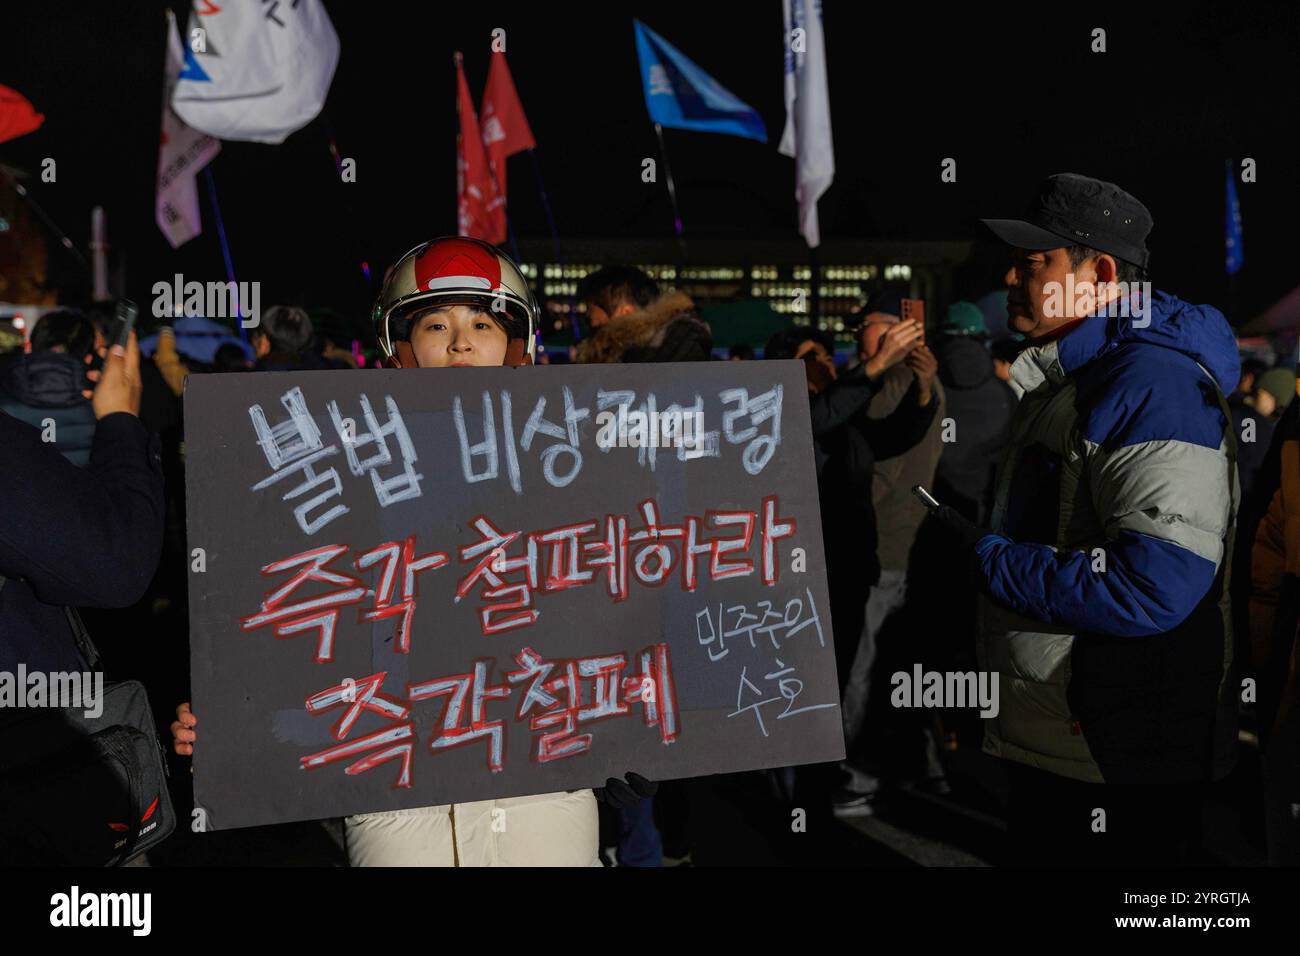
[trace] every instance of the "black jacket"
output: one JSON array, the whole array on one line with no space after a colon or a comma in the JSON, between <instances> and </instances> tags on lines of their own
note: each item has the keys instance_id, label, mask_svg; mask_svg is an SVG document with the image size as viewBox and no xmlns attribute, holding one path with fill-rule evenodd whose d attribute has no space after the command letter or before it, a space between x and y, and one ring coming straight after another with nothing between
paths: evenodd
<instances>
[{"instance_id":1,"label":"black jacket","mask_svg":"<svg viewBox=\"0 0 1300 956\"><path fill-rule=\"evenodd\" d=\"M1243 510L1252 498L1255 482L1271 444L1277 420L1257 414L1253 408L1245 403L1241 394L1234 394L1227 399L1233 418L1234 431L1237 438L1237 460ZM1244 441L1245 423L1249 420L1254 421L1252 441ZM1262 513L1267 510L1268 502L1264 502L1258 510Z\"/></svg>"},{"instance_id":2,"label":"black jacket","mask_svg":"<svg viewBox=\"0 0 1300 956\"><path fill-rule=\"evenodd\" d=\"M1009 436L1010 423L1016 406L1016 398L1011 389L995 375L992 356L980 341L964 336L944 336L934 348L947 403L947 416L953 420L956 440L944 443L937 470L935 496L978 524L986 524L991 510L994 474Z\"/></svg>"},{"instance_id":3,"label":"black jacket","mask_svg":"<svg viewBox=\"0 0 1300 956\"><path fill-rule=\"evenodd\" d=\"M82 389L90 387L85 377L87 367L82 359L61 352L38 352L30 354L17 352L0 357L0 410L41 430L46 419L54 422L54 444L69 461L83 468L88 462L96 422L90 400L82 396Z\"/></svg>"},{"instance_id":4,"label":"black jacket","mask_svg":"<svg viewBox=\"0 0 1300 956\"><path fill-rule=\"evenodd\" d=\"M861 364L840 376L820 393L809 397L818 480L819 498L829 575L837 579L845 578L864 588L879 580L876 517L872 501L872 486L876 458L891 458L906 451L922 439L930 425L938 403L933 400L924 407L918 405L915 380L893 413L882 419L869 419L865 410L881 386L867 377Z\"/></svg>"},{"instance_id":5,"label":"black jacket","mask_svg":"<svg viewBox=\"0 0 1300 956\"><path fill-rule=\"evenodd\" d=\"M132 414L115 413L97 421L88 467L75 467L41 438L38 430L9 416L0 416L0 573L7 579L0 591L0 670L13 672L21 661L30 670L84 670L63 606L124 607L137 600L149 584L159 559L164 522L163 483L158 442Z\"/></svg>"}]
</instances>

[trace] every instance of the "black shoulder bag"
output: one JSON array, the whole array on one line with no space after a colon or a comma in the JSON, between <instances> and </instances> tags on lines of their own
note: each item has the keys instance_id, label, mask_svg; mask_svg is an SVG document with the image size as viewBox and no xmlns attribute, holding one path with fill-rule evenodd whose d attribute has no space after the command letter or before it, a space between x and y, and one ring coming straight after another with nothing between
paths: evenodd
<instances>
[{"instance_id":1,"label":"black shoulder bag","mask_svg":"<svg viewBox=\"0 0 1300 956\"><path fill-rule=\"evenodd\" d=\"M161 842L175 829L176 819L168 790L166 761L145 689L137 680L103 685L100 715L87 718L83 689L82 707L0 708L0 862L9 865L115 866L124 864ZM75 642L91 673L98 669L101 660L75 608L64 608Z\"/></svg>"}]
</instances>

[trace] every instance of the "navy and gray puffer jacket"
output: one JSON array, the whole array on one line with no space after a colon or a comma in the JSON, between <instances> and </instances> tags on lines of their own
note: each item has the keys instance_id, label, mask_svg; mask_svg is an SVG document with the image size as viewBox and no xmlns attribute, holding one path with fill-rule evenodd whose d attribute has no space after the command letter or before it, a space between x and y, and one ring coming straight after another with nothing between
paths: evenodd
<instances>
[{"instance_id":1,"label":"navy and gray puffer jacket","mask_svg":"<svg viewBox=\"0 0 1300 956\"><path fill-rule=\"evenodd\" d=\"M1233 436L1221 399L1239 380L1239 359L1234 335L1221 312L1156 292L1146 318L1101 316L1087 319L1055 341L1027 349L1012 366L1012 386L1021 397L998 476L991 533L976 545L984 580L979 647L981 668L999 672L1000 714L986 722L984 750L1077 780L1114 783L1184 783L1212 779L1228 771L1235 738L1231 689L1226 682L1233 655L1226 576L1238 495Z\"/></svg>"},{"instance_id":2,"label":"navy and gray puffer jacket","mask_svg":"<svg viewBox=\"0 0 1300 956\"><path fill-rule=\"evenodd\" d=\"M84 468L89 461L96 423L91 400L82 395L82 389L92 387L85 378L86 364L78 358L59 352L39 352L28 354L17 352L0 357L0 410L41 430L43 437L49 435L57 449L74 464Z\"/></svg>"}]
</instances>

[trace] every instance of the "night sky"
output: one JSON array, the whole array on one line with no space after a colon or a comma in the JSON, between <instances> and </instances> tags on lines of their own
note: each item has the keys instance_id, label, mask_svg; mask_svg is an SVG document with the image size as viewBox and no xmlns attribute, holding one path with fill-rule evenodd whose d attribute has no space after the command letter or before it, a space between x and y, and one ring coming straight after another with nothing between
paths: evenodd
<instances>
[{"instance_id":1,"label":"night sky","mask_svg":"<svg viewBox=\"0 0 1300 956\"><path fill-rule=\"evenodd\" d=\"M1020 215L1037 179L1070 170L1118 182L1154 212L1151 269L1157 287L1231 309L1224 265L1224 159L1256 158L1259 182L1240 185L1246 265L1238 278L1236 321L1253 316L1300 282L1292 237L1300 217L1300 157L1287 138L1300 114L1300 9L1294 4L1186 4L1175 19L1111 7L1050 5L948 7L825 0L837 175L821 204L822 238L984 239L977 217ZM334 0L326 4L341 38L341 59L324 115L278 146L226 142L213 168L239 280L261 280L263 305L288 300L363 315L375 293L358 266L367 259L377 284L385 265L422 239L455 231L455 88L452 52L461 48L476 104L486 78L491 30L505 28L509 65L534 132L562 237L671 237L671 216L663 183L642 183L641 160L658 152L642 97L631 25L635 14L764 116L770 143L674 130L665 133L688 236L796 238L793 162L775 151L783 125L781 8L778 0L736 3L456 4ZM105 205L115 254L126 253L127 294L146 303L152 283L178 272L199 280L225 277L202 176L204 235L173 252L152 221L165 28L162 3L17 2L6 3L0 47L0 82L26 94L47 118L41 131L0 146L0 162L38 171L43 156L57 158L58 183L31 182L32 192L78 244L87 242L91 205ZM510 211L520 238L548 234L528 156L509 160ZM1003 252L989 239L958 277L957 294L976 296L997 280ZM340 182L327 146L331 128L342 155L357 160L357 183ZM1109 53L1090 53L1091 29L1106 28ZM940 182L942 158L957 159L958 183Z\"/></svg>"}]
</instances>

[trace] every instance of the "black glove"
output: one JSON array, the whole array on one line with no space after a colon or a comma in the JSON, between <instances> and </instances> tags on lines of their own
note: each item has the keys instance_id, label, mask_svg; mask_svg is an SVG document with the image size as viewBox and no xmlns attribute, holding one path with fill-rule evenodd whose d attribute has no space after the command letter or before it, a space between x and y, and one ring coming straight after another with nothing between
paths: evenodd
<instances>
[{"instance_id":1,"label":"black glove","mask_svg":"<svg viewBox=\"0 0 1300 956\"><path fill-rule=\"evenodd\" d=\"M970 520L948 505L942 505L937 509L932 511L933 516L952 532L958 539L963 548L972 549L979 540L990 532Z\"/></svg>"},{"instance_id":2,"label":"black glove","mask_svg":"<svg viewBox=\"0 0 1300 956\"><path fill-rule=\"evenodd\" d=\"M656 793L658 785L635 773L629 772L625 775L627 783L615 777L608 778L604 787L593 789L597 799L616 809L626 809L636 805L640 800L651 797Z\"/></svg>"}]
</instances>

